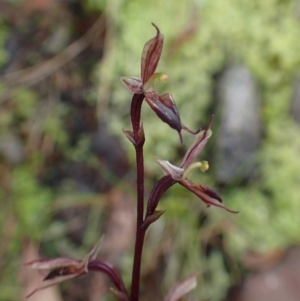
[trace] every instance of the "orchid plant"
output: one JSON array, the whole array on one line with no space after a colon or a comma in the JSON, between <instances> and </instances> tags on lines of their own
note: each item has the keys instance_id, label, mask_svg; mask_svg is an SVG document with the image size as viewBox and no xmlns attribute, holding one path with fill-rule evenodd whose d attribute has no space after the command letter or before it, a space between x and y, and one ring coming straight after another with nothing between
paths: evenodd
<instances>
[{"instance_id":1,"label":"orchid plant","mask_svg":"<svg viewBox=\"0 0 300 301\"><path fill-rule=\"evenodd\" d=\"M202 131L193 131L187 128L182 122L174 100L171 94L167 93L160 95L156 92L154 85L155 79L164 82L168 79L167 74L155 72L161 56L164 41L164 37L157 26L152 24L156 30L156 36L147 42L144 47L141 60L141 78L133 77L122 77L121 81L133 94L130 111L132 130L122 130L135 148L137 172L136 176L137 212L135 245L131 284L131 290L127 289L118 270L109 263L96 258L101 244L100 240L83 260L68 258L58 258L46 260L36 260L26 264L30 267L42 271L47 271L41 285L28 295L28 297L40 290L83 275L91 271L104 273L108 276L113 285L110 289L115 298L120 301L139 301L142 254L146 231L150 225L160 218L164 212L156 209L163 194L174 184L178 183L194 194L208 206L214 206L222 208L232 213L236 212L223 205L221 197L213 190L200 184L195 184L188 180L188 175L192 169L198 168L204 172L209 168L208 161L194 162L208 141L212 133L211 129L212 117L206 128ZM145 136L141 119L141 109L144 99L161 120L178 132L182 145L183 141L181 131L184 130L196 136L195 140L188 149L179 167L176 166L165 160L156 159L157 163L165 174L154 186L148 197L146 211L144 207L144 165L143 146L145 142ZM184 280L175 284L166 296L164 301L177 301L185 294L195 288L197 274L194 274Z\"/></svg>"}]
</instances>

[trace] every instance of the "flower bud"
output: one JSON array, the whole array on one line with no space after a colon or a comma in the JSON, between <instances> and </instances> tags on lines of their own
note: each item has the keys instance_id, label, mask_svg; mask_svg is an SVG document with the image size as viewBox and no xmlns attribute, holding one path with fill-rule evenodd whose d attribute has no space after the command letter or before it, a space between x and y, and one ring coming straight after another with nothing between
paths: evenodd
<instances>
[{"instance_id":1,"label":"flower bud","mask_svg":"<svg viewBox=\"0 0 300 301\"><path fill-rule=\"evenodd\" d=\"M146 92L145 95L146 100L150 107L154 110L157 115L161 120L169 125L169 126L177 131L180 137L181 143L182 143L181 129L182 129L181 123L180 116L178 111L174 100L171 94L167 93L161 96L158 96L156 92Z\"/></svg>"}]
</instances>

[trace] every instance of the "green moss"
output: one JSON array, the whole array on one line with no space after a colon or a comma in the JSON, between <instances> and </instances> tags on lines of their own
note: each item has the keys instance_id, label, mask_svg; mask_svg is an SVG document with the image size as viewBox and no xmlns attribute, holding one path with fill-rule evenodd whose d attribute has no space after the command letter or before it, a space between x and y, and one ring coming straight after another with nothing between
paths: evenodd
<instances>
[{"instance_id":1,"label":"green moss","mask_svg":"<svg viewBox=\"0 0 300 301\"><path fill-rule=\"evenodd\" d=\"M30 89L21 87L16 89L15 89L13 93L13 97L15 105L15 111L16 118L18 118L27 119L31 117L36 108L38 100L36 94Z\"/></svg>"},{"instance_id":2,"label":"green moss","mask_svg":"<svg viewBox=\"0 0 300 301\"><path fill-rule=\"evenodd\" d=\"M24 166L14 170L12 176L12 200L19 223L21 235L29 235L33 238L39 238L43 227L47 225L51 211L49 206L53 196L50 190L40 185L35 178L35 177L28 167Z\"/></svg>"}]
</instances>

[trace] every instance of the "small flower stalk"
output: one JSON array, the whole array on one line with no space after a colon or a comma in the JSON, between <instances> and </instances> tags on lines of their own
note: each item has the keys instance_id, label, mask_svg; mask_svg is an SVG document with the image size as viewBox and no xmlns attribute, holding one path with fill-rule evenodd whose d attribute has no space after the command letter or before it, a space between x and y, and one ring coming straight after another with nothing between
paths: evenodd
<instances>
[{"instance_id":1,"label":"small flower stalk","mask_svg":"<svg viewBox=\"0 0 300 301\"><path fill-rule=\"evenodd\" d=\"M174 100L170 93L159 94L155 89L155 81L167 82L169 76L162 72L156 72L157 67L162 53L164 38L156 24L152 24L156 30L156 35L146 43L142 51L141 64L141 77L122 77L122 82L133 94L130 107L130 113L132 130L122 130L125 135L134 146L136 159L136 209L137 213L136 224L136 232L131 282L130 288L126 288L118 270L109 263L96 258L101 246L100 240L91 251L81 260L70 258L59 258L44 260L37 260L27 263L28 267L44 272L44 277L41 285L28 295L28 298L40 290L84 275L90 272L99 272L107 275L113 285L109 290L118 301L140 301L140 287L142 254L146 232L149 226L161 217L166 211L156 209L163 195L169 188L178 183L195 195L208 206L219 207L233 213L237 213L224 205L220 196L213 190L199 183L195 184L188 179L190 172L195 169L205 172L210 168L207 161L196 161L212 134L211 128L212 118L205 129L201 131L192 131L182 124L180 116ZM144 178L144 158L143 147L146 140L143 125L141 121L141 109L144 99L160 119L177 132L183 145L182 130L194 135L198 134L186 152L180 165L176 166L165 160L155 159L157 163L165 175L156 182L145 203ZM174 285L164 299L164 301L177 301L196 287L197 272L184 280ZM144 203L147 205L144 211Z\"/></svg>"}]
</instances>

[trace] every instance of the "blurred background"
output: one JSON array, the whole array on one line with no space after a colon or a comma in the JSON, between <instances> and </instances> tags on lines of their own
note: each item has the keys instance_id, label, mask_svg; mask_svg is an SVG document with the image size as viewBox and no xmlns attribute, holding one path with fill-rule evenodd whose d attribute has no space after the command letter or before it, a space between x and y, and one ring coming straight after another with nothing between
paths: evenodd
<instances>
[{"instance_id":1,"label":"blurred background","mask_svg":"<svg viewBox=\"0 0 300 301\"><path fill-rule=\"evenodd\" d=\"M300 2L296 0L188 0L182 1L89 0L0 0L0 259L0 301L25 300L25 295L38 285L41 277L22 267L22 263L40 257L83 257L101 236L105 235L100 256L119 268L126 284L130 282L134 233L135 199L134 185L135 181L133 146L123 137L122 128L129 129L129 107L131 95L120 83L120 75L140 76L140 56L145 42L155 35L154 22L165 36L163 54L157 70L169 74L168 84L157 84L157 91L172 93L184 124L193 129L205 126L211 115L215 115L212 137L198 160L209 160L210 168L205 174L196 171L191 174L192 180L217 189L227 207L240 212L234 215L217 208L205 208L204 204L178 185L165 194L160 205L166 212L158 222L150 227L144 252L141 300L161 300L173 283L196 271L201 272L197 288L192 294L193 300L230 301L300 300L300 203L299 199L300 165L299 155L300 147ZM181 146L176 132L159 120L146 104L143 108L145 135L146 195L163 174L153 162L154 156L178 165L193 137L184 133L185 146ZM51 301L114 300L106 290L109 285L105 277L92 274L36 294L30 299Z\"/></svg>"}]
</instances>

